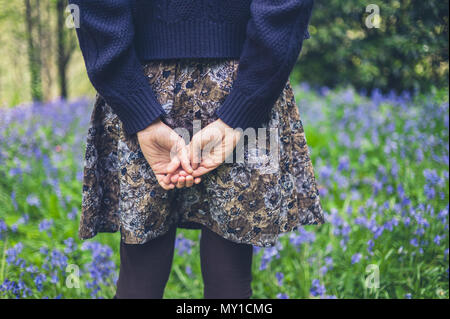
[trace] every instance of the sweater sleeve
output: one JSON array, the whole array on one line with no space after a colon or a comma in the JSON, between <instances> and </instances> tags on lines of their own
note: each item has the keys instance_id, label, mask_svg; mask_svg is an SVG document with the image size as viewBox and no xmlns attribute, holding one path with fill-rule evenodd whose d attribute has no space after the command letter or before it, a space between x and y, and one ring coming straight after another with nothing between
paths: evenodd
<instances>
[{"instance_id":1,"label":"sweater sleeve","mask_svg":"<svg viewBox=\"0 0 450 319\"><path fill-rule=\"evenodd\" d=\"M253 0L251 4L251 14L246 31L246 37L241 55L237 73L230 92L225 99L223 104L216 110L216 115L227 124L234 128L240 127L244 130L249 127L258 128L263 122L268 122L271 109L282 92L301 51L303 40L309 38L308 27L313 5L313 0Z\"/></svg>"},{"instance_id":2,"label":"sweater sleeve","mask_svg":"<svg viewBox=\"0 0 450 319\"><path fill-rule=\"evenodd\" d=\"M95 89L114 110L122 122L127 133L132 134L144 129L160 116L166 113L158 101L143 71L143 67L138 58L134 46L134 28L132 16L131 0L69 0L70 4L77 5L79 14L79 26L76 30L77 35L89 78Z\"/></svg>"}]
</instances>

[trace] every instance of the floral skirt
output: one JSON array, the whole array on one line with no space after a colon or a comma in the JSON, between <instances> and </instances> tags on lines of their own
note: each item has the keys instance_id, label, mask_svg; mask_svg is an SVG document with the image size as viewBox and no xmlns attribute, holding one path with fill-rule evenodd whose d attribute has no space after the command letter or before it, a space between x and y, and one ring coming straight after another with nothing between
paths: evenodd
<instances>
[{"instance_id":1,"label":"floral skirt","mask_svg":"<svg viewBox=\"0 0 450 319\"><path fill-rule=\"evenodd\" d=\"M202 176L202 181L189 188L165 190L159 185L139 146L136 134L129 135L124 131L121 121L110 106L97 94L88 132L84 166L82 209L79 231L80 240L90 238L101 232L120 232L122 241L129 244L142 244L165 233L174 223L178 228L197 229L207 227L221 236L234 242L264 247L274 246L280 233L296 230L300 225L323 224L324 218L305 135L291 85L289 80L271 111L270 121L263 124L256 134L257 147L246 138L244 144L243 161L226 161L214 170ZM222 104L229 93L236 78L239 60L227 59L190 59L154 60L142 66L159 101L167 113L166 124L173 128L184 128L192 134L195 121L201 128L218 119L214 112Z\"/></svg>"}]
</instances>

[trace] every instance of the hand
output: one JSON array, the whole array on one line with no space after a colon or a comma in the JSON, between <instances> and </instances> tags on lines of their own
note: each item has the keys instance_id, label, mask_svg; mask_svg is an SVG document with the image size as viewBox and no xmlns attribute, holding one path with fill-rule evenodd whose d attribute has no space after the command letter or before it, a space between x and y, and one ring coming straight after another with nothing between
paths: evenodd
<instances>
[{"instance_id":1,"label":"hand","mask_svg":"<svg viewBox=\"0 0 450 319\"><path fill-rule=\"evenodd\" d=\"M177 188L190 187L201 182L201 178L199 177L194 177L186 172L186 171L181 168L183 167L179 167L174 173L170 173L165 176L163 180L166 184L171 184L169 183L175 184Z\"/></svg>"},{"instance_id":2,"label":"hand","mask_svg":"<svg viewBox=\"0 0 450 319\"><path fill-rule=\"evenodd\" d=\"M237 130L232 128L220 119L218 119L195 134L188 146L190 162L192 167L194 170L192 174L194 178L205 174L213 170L225 161L225 160L233 151L242 134L242 130Z\"/></svg>"},{"instance_id":3,"label":"hand","mask_svg":"<svg viewBox=\"0 0 450 319\"><path fill-rule=\"evenodd\" d=\"M151 167L159 183L164 189L169 190L178 187L184 187L186 181L189 185L194 178L187 175L193 172L189 159L187 149L184 140L175 131L158 119L145 129L138 132L137 135L141 150L145 158ZM167 179L167 174L177 174L182 169L186 174L177 179L176 184ZM196 183L200 183L200 179L197 179Z\"/></svg>"}]
</instances>

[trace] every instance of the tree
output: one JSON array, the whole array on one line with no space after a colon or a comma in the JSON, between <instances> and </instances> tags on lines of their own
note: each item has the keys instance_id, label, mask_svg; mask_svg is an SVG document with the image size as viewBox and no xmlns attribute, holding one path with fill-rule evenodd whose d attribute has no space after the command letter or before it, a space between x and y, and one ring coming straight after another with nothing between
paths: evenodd
<instances>
[{"instance_id":1,"label":"tree","mask_svg":"<svg viewBox=\"0 0 450 319\"><path fill-rule=\"evenodd\" d=\"M333 87L350 84L358 89L370 91L376 88L386 93L391 90L399 92L403 90L418 90L426 93L433 86L448 86L448 41L449 1L389 0L376 2L381 20L379 28L372 28L367 25L367 18L375 13L366 11L369 2L361 0L330 0L325 2L315 1L310 28L311 39L305 41L301 58L295 70L295 79L307 82L314 86L324 86Z\"/></svg>"},{"instance_id":2,"label":"tree","mask_svg":"<svg viewBox=\"0 0 450 319\"><path fill-rule=\"evenodd\" d=\"M28 61L31 81L30 82L31 89L31 93L33 101L42 101L43 98L41 70L42 66L41 57L41 49L40 45L36 41L36 37L34 34L39 31L40 19L39 14L33 16L33 12L39 13L39 10L32 10L31 0L24 0L25 7L25 11L26 35L28 50ZM35 5L39 7L39 1L36 1Z\"/></svg>"},{"instance_id":3,"label":"tree","mask_svg":"<svg viewBox=\"0 0 450 319\"><path fill-rule=\"evenodd\" d=\"M71 32L67 32L67 28L65 26L65 17L64 15L67 4L67 0L54 0L56 4L57 23L55 32L57 36L57 57L58 83L60 95L62 98L66 99L68 95L67 88L67 68L71 57L76 48L76 42L73 37Z\"/></svg>"}]
</instances>

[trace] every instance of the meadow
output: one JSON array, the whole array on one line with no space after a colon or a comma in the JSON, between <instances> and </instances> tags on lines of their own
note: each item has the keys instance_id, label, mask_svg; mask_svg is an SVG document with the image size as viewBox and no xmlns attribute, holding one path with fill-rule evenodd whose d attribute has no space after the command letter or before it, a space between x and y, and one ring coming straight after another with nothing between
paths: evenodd
<instances>
[{"instance_id":1,"label":"meadow","mask_svg":"<svg viewBox=\"0 0 450 319\"><path fill-rule=\"evenodd\" d=\"M281 236L277 246L269 248L254 247L253 280L253 298L449 298L449 106L447 89L435 89L429 94L381 94L378 89L368 96L350 87L331 90L326 87L316 90L305 84L295 85L296 97L311 153L327 223L321 226L307 226ZM119 233L100 235L82 242L77 237L81 203L81 184L85 139L93 101L90 97L67 101L57 100L46 103L23 104L12 108L0 108L0 298L110 298L114 295L119 266ZM202 298L202 282L198 247L199 231L178 229L176 250L171 274L164 298Z\"/></svg>"}]
</instances>

